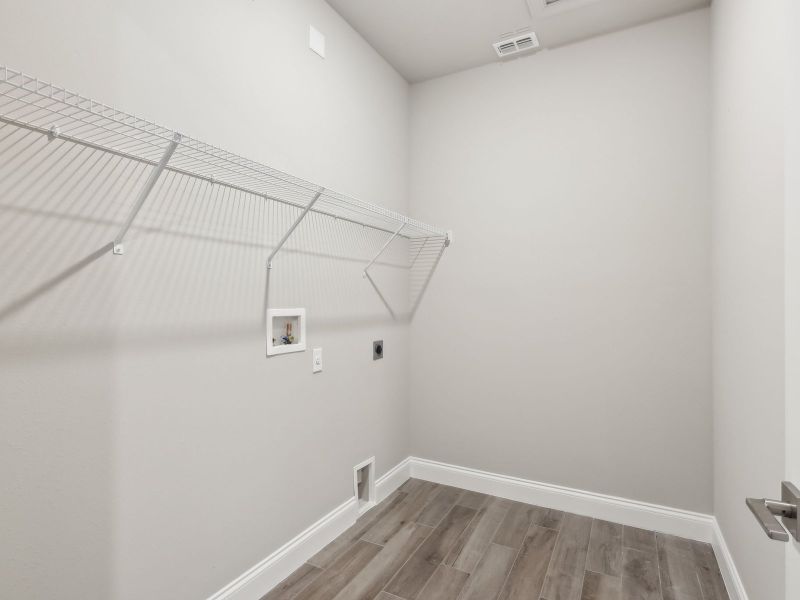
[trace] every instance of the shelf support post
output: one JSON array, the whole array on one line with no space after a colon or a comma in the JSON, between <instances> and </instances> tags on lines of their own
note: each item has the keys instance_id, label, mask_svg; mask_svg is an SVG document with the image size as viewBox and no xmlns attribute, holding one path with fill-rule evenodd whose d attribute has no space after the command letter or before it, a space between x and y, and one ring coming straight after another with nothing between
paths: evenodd
<instances>
[{"instance_id":1,"label":"shelf support post","mask_svg":"<svg viewBox=\"0 0 800 600\"><path fill-rule=\"evenodd\" d=\"M389 312L393 320L396 320L396 315L395 313L369 274L369 270L373 265L389 246L400 234L407 223L403 223L386 242L366 266L363 271L362 276L368 280L384 305Z\"/></svg>"},{"instance_id":2,"label":"shelf support post","mask_svg":"<svg viewBox=\"0 0 800 600\"><path fill-rule=\"evenodd\" d=\"M140 192L134 205L127 217L121 229L113 241L113 255L123 255L124 251L123 240L131 226L170 160L181 141L182 137L179 133L175 133L173 139L167 147L158 164L154 167Z\"/></svg>"},{"instance_id":3,"label":"shelf support post","mask_svg":"<svg viewBox=\"0 0 800 600\"><path fill-rule=\"evenodd\" d=\"M270 275L273 265L273 259L285 244L294 231L300 224L323 194L326 188L321 188L306 206L290 228L272 251L267 260L266 279L265 284L264 299L262 317L262 325L266 325L267 312L269 301Z\"/></svg>"},{"instance_id":4,"label":"shelf support post","mask_svg":"<svg viewBox=\"0 0 800 600\"><path fill-rule=\"evenodd\" d=\"M284 245L295 230L310 211L322 195L324 191L324 188L315 194L315 195L280 241L269 256L267 263L267 269L272 270L272 261L276 255Z\"/></svg>"}]
</instances>

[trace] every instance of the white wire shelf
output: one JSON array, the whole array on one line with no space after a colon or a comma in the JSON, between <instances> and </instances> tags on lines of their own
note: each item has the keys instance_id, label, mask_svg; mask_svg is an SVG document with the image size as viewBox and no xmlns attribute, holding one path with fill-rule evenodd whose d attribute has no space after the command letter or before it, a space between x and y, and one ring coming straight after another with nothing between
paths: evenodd
<instances>
[{"instance_id":1,"label":"white wire shelf","mask_svg":"<svg viewBox=\"0 0 800 600\"><path fill-rule=\"evenodd\" d=\"M411 239L449 236L446 231L377 205L325 189L315 184L183 135L175 131L6 67L0 65L0 121L110 153L167 170L264 197L274 201Z\"/></svg>"}]
</instances>

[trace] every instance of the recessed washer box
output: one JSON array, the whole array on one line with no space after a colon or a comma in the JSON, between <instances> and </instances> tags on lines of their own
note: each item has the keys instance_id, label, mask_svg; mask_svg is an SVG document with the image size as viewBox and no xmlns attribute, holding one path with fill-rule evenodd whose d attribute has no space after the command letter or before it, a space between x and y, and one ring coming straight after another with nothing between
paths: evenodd
<instances>
[{"instance_id":1,"label":"recessed washer box","mask_svg":"<svg viewBox=\"0 0 800 600\"><path fill-rule=\"evenodd\" d=\"M306 311L302 308L285 309L278 308L267 310L267 356L306 351Z\"/></svg>"}]
</instances>

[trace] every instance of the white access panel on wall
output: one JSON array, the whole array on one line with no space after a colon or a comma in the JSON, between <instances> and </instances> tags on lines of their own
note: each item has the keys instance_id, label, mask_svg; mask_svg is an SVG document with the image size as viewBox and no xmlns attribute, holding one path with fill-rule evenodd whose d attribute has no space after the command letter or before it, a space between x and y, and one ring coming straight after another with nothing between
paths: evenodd
<instances>
[{"instance_id":1,"label":"white access panel on wall","mask_svg":"<svg viewBox=\"0 0 800 600\"><path fill-rule=\"evenodd\" d=\"M306 350L306 312L304 308L284 309L267 309L267 356L304 351Z\"/></svg>"}]
</instances>

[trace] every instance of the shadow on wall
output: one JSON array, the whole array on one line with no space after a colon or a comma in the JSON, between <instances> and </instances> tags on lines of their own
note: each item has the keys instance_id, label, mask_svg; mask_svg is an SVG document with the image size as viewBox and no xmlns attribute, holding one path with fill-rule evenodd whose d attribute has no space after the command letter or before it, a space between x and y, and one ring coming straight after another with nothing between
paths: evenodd
<instances>
[{"instance_id":1,"label":"shadow on wall","mask_svg":"<svg viewBox=\"0 0 800 600\"><path fill-rule=\"evenodd\" d=\"M150 170L150 166L4 124L0 128L0 391L0 477L3 481L0 580L24 597L113 597L118 512L121 500L116 442L120 425L119 364L121 352L143 356L169 345L190 357L192 348L243 343L257 357L264 353L262 318L266 256L299 214L299 209L172 172L164 173L127 236L125 256L113 256L111 241L118 232ZM387 323L392 318L361 272L386 241L387 233L310 213L275 260L272 276L270 306L305 306L310 313L310 327L335 333ZM443 239L412 241L396 240L370 272L403 321L438 261Z\"/></svg>"},{"instance_id":2,"label":"shadow on wall","mask_svg":"<svg viewBox=\"0 0 800 600\"><path fill-rule=\"evenodd\" d=\"M216 341L227 336L262 336L266 256L300 213L299 209L170 171L162 176L126 238L126 256L113 256L111 244L150 171L150 166L6 125L0 126L0 221L5 235L0 261L4 284L0 294L0 344L30 349L38 334L47 331L46 345L84 351L95 347L95 341L113 339L136 343L209 339ZM377 295L360 276L364 266L387 240L387 234L311 212L277 256L271 282L270 306L306 306L313 312L315 328L350 328L383 322L390 316ZM408 319L438 263L444 240L437 238L418 240L396 239L377 263L373 274L382 295L387 297L401 321ZM410 277L395 276L410 271Z\"/></svg>"}]
</instances>

